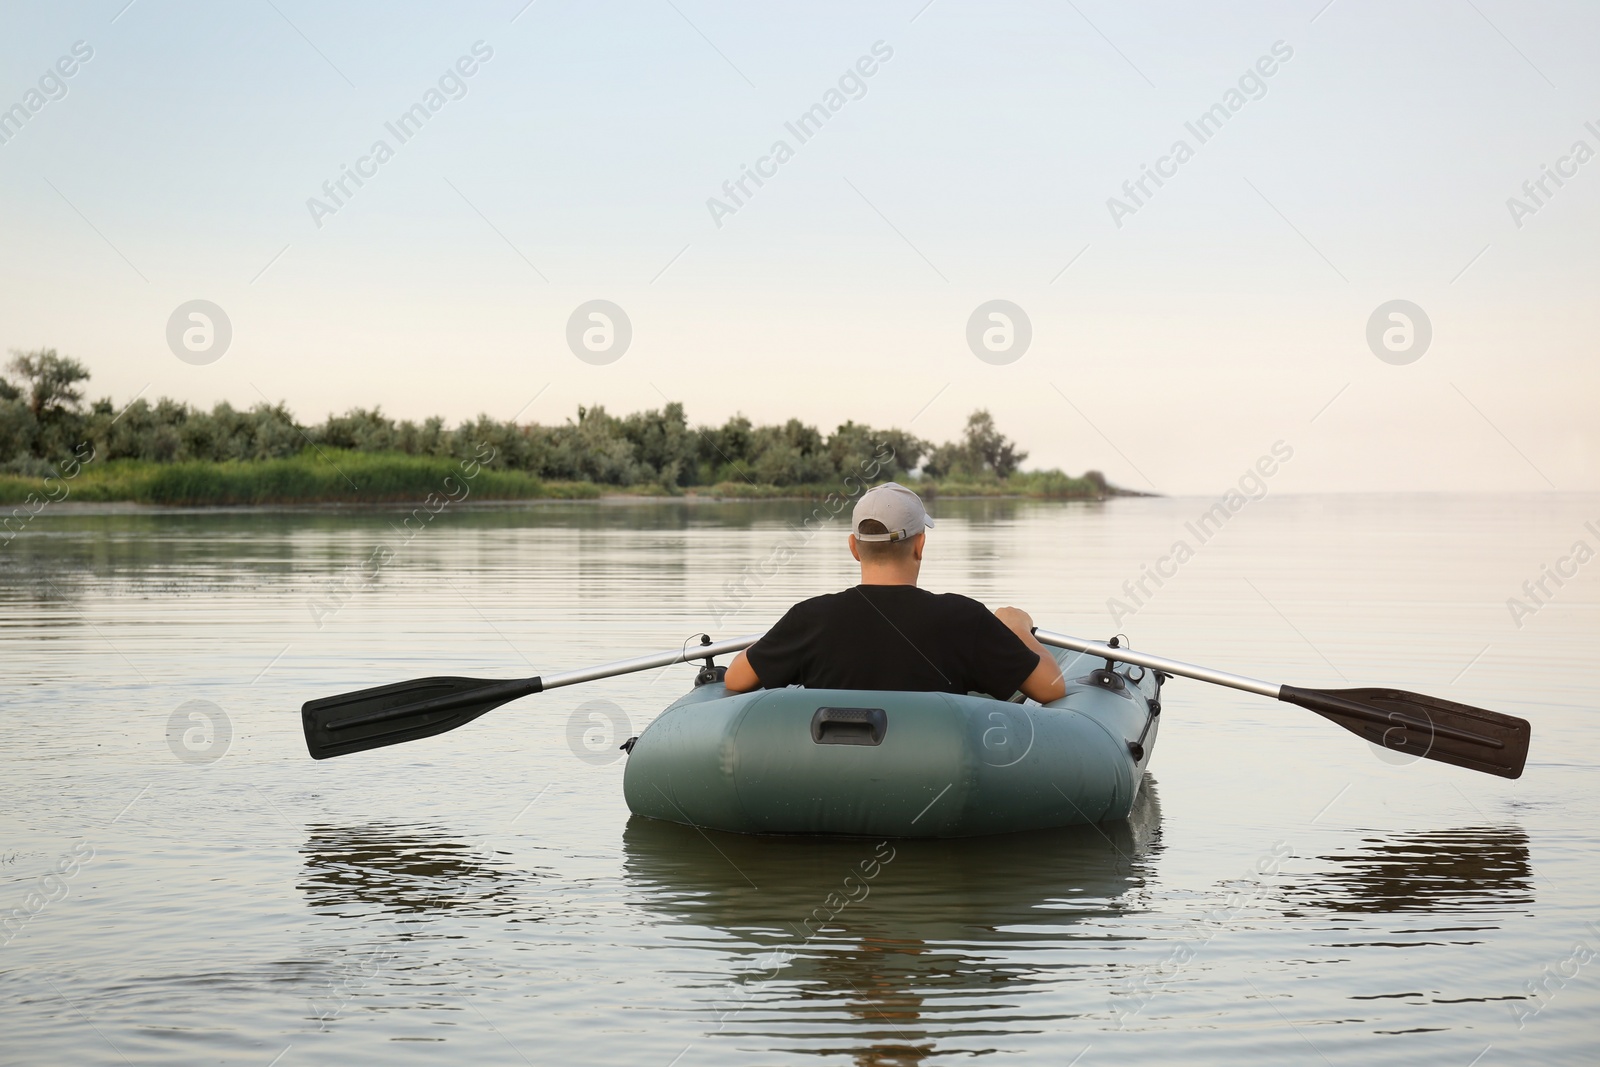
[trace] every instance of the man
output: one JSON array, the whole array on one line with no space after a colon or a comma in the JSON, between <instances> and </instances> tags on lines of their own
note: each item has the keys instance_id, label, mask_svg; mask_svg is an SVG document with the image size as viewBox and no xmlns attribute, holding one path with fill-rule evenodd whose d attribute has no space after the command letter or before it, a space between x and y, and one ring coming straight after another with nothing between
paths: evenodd
<instances>
[{"instance_id":1,"label":"man","mask_svg":"<svg viewBox=\"0 0 1600 1067\"><path fill-rule=\"evenodd\" d=\"M1006 606L991 614L981 603L956 593L935 594L916 587L928 529L934 525L917 494L893 481L867 490L854 507L849 547L861 570L861 583L843 592L818 596L795 605L758 642L737 656L726 672L725 685L732 692L799 685L816 688L986 693L1007 700L1017 691L1044 704L1065 695L1065 684L1054 657L1033 637L1031 617L1019 609Z\"/></svg>"}]
</instances>

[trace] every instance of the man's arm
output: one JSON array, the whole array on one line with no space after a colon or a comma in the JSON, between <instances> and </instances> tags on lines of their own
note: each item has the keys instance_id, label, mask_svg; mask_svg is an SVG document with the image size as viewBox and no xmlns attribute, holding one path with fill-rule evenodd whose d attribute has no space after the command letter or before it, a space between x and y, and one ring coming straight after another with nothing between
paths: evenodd
<instances>
[{"instance_id":1,"label":"man's arm","mask_svg":"<svg viewBox=\"0 0 1600 1067\"><path fill-rule=\"evenodd\" d=\"M723 682L729 693L740 693L749 691L759 687L761 683L754 670L749 663L745 652L741 651L727 668Z\"/></svg>"},{"instance_id":2,"label":"man's arm","mask_svg":"<svg viewBox=\"0 0 1600 1067\"><path fill-rule=\"evenodd\" d=\"M1039 663L1032 673L1018 686L1024 695L1042 704L1062 698L1066 692L1066 686L1058 664L1054 657L1032 634L1033 621L1026 612L1014 607L1001 607L993 613L1003 623L1039 657Z\"/></svg>"}]
</instances>

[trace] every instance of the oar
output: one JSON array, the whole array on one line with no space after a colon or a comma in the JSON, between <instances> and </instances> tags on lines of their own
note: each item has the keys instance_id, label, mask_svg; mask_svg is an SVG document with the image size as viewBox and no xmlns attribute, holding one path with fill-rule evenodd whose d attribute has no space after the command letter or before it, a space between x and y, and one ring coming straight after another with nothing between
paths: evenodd
<instances>
[{"instance_id":1,"label":"oar","mask_svg":"<svg viewBox=\"0 0 1600 1067\"><path fill-rule=\"evenodd\" d=\"M1430 696L1386 688L1316 690L1276 684L1039 629L1034 634L1041 643L1266 696L1312 710L1371 742L1395 751L1513 779L1522 775L1530 740L1530 725L1527 720Z\"/></svg>"},{"instance_id":2,"label":"oar","mask_svg":"<svg viewBox=\"0 0 1600 1067\"><path fill-rule=\"evenodd\" d=\"M302 720L308 751L313 758L322 759L397 744L450 731L510 701L554 688L736 652L750 646L762 635L756 634L740 638L685 646L677 650L634 658L548 676L509 680L488 680L457 677L433 677L411 680L309 701L302 706Z\"/></svg>"}]
</instances>

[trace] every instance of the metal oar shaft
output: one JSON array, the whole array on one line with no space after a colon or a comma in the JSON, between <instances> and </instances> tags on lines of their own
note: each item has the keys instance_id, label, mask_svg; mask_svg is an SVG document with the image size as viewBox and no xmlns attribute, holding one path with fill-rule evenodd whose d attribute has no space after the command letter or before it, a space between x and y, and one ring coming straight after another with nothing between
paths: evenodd
<instances>
[{"instance_id":1,"label":"metal oar shaft","mask_svg":"<svg viewBox=\"0 0 1600 1067\"><path fill-rule=\"evenodd\" d=\"M754 644L763 635L759 633L708 644L686 645L680 650L637 657L542 677L541 682L544 690L711 657L740 651Z\"/></svg>"},{"instance_id":2,"label":"metal oar shaft","mask_svg":"<svg viewBox=\"0 0 1600 1067\"><path fill-rule=\"evenodd\" d=\"M1281 685L1123 648L1115 648L1100 642L1090 641L1040 629L1033 634L1041 643L1144 667L1172 675L1181 676L1237 689L1274 699L1280 699Z\"/></svg>"}]
</instances>

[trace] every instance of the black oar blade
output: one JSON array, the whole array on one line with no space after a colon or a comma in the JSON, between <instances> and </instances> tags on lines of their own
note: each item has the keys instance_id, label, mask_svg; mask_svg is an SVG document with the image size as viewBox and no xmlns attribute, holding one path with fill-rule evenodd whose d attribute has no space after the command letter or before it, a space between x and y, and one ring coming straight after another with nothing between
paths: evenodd
<instances>
[{"instance_id":1,"label":"black oar blade","mask_svg":"<svg viewBox=\"0 0 1600 1067\"><path fill-rule=\"evenodd\" d=\"M318 760L360 751L398 744L451 731L509 701L541 690L539 678L504 681L451 677L433 677L397 683L309 701L301 708L304 732L309 754Z\"/></svg>"},{"instance_id":2,"label":"black oar blade","mask_svg":"<svg viewBox=\"0 0 1600 1067\"><path fill-rule=\"evenodd\" d=\"M1527 720L1430 696L1386 688L1367 688L1336 690L1307 690L1285 685L1278 698L1316 712L1377 745L1402 753L1513 779L1522 776L1532 731Z\"/></svg>"}]
</instances>

